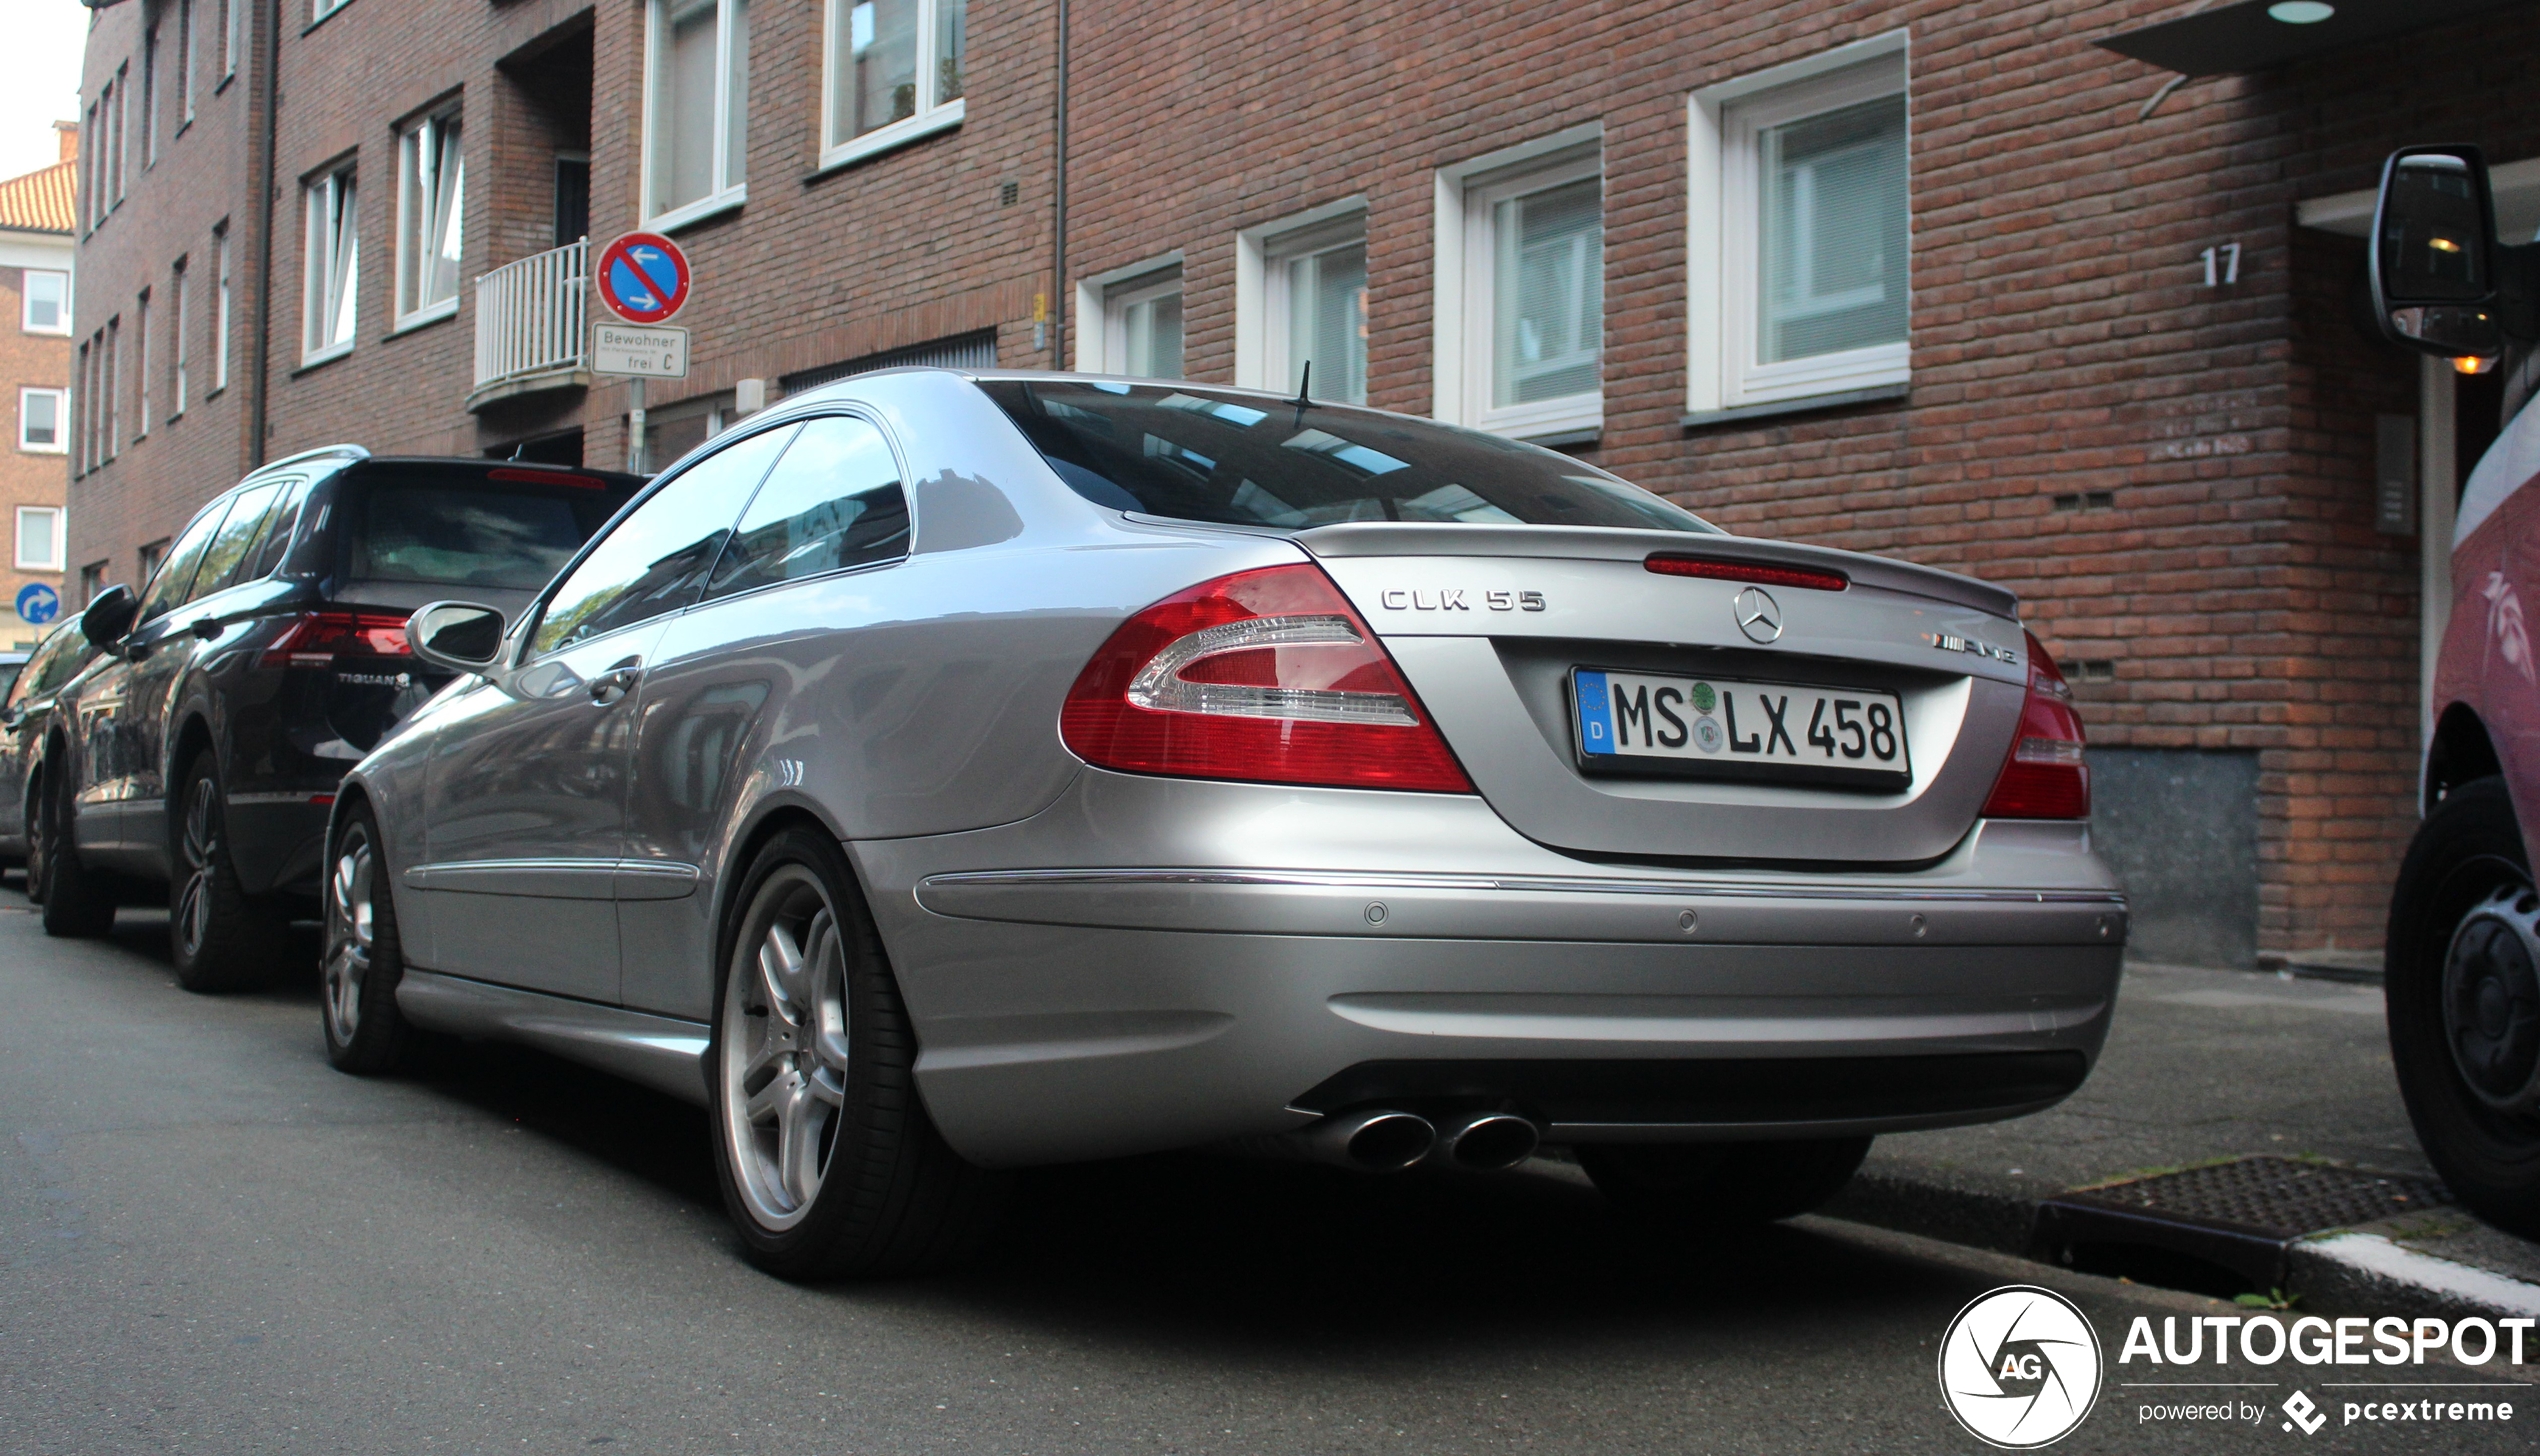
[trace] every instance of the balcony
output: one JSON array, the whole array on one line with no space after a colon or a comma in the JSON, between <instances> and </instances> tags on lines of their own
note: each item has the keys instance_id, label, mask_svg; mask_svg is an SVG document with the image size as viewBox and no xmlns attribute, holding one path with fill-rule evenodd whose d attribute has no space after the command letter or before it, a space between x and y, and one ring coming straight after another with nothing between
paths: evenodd
<instances>
[{"instance_id":1,"label":"balcony","mask_svg":"<svg viewBox=\"0 0 2540 1456\"><path fill-rule=\"evenodd\" d=\"M475 386L466 403L472 412L500 400L547 390L590 385L587 308L589 252L587 237L573 243L520 259L480 276L476 283Z\"/></svg>"}]
</instances>

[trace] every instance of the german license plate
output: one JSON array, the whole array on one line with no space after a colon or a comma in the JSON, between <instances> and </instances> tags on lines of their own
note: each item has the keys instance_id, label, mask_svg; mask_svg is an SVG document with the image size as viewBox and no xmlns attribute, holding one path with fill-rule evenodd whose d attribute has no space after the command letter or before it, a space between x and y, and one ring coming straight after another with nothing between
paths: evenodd
<instances>
[{"instance_id":1,"label":"german license plate","mask_svg":"<svg viewBox=\"0 0 2540 1456\"><path fill-rule=\"evenodd\" d=\"M1911 784L1910 761L1901 701L1882 691L1656 675L1582 668L1572 670L1574 714L1581 768L1592 772L1739 778L1899 791Z\"/></svg>"}]
</instances>

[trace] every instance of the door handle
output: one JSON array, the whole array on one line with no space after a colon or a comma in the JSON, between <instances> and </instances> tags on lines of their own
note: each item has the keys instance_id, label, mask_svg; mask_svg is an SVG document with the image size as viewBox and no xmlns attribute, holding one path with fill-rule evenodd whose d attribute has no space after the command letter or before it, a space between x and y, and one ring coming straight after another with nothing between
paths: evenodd
<instances>
[{"instance_id":1,"label":"door handle","mask_svg":"<svg viewBox=\"0 0 2540 1456\"><path fill-rule=\"evenodd\" d=\"M616 703L637 686L641 676L641 660L630 657L615 665L609 670L589 680L587 686L592 702L603 706Z\"/></svg>"}]
</instances>

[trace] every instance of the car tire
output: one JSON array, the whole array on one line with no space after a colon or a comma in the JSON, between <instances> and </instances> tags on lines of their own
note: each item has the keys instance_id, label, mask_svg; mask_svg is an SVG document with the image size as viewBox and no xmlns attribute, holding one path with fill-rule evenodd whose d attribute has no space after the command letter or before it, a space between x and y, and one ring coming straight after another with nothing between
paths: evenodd
<instances>
[{"instance_id":1,"label":"car tire","mask_svg":"<svg viewBox=\"0 0 2540 1456\"><path fill-rule=\"evenodd\" d=\"M1576 1150L1580 1163L1600 1191L1625 1215L1677 1225L1732 1227L1766 1223L1806 1213L1830 1201L1846 1186L1866 1156L1872 1139L1860 1138L1691 1144L1629 1144L1581 1146Z\"/></svg>"},{"instance_id":2,"label":"car tire","mask_svg":"<svg viewBox=\"0 0 2540 1456\"><path fill-rule=\"evenodd\" d=\"M22 800L25 853L25 892L30 903L41 905L43 898L44 838L47 816L42 799L45 788L42 768L40 764L29 774Z\"/></svg>"},{"instance_id":3,"label":"car tire","mask_svg":"<svg viewBox=\"0 0 2540 1456\"><path fill-rule=\"evenodd\" d=\"M170 937L173 966L179 986L196 993L219 993L265 984L276 971L288 923L276 908L247 895L238 882L226 832L225 807L211 749L197 752L179 783L171 832Z\"/></svg>"},{"instance_id":4,"label":"car tire","mask_svg":"<svg viewBox=\"0 0 2540 1456\"><path fill-rule=\"evenodd\" d=\"M2409 847L2395 888L2385 946L2385 999L2394 1069L2420 1145L2443 1181L2465 1207L2500 1228L2526 1238L2540 1237L2540 1063L2540 892L2535 894L2528 856L2503 778L2489 777L2453 789L2427 816Z\"/></svg>"},{"instance_id":5,"label":"car tire","mask_svg":"<svg viewBox=\"0 0 2540 1456\"><path fill-rule=\"evenodd\" d=\"M106 934L112 927L116 908L115 888L106 878L87 865L70 833L71 815L70 792L65 784L54 784L43 797L45 851L41 889L41 922L47 935L57 937L94 937Z\"/></svg>"},{"instance_id":6,"label":"car tire","mask_svg":"<svg viewBox=\"0 0 2540 1456\"><path fill-rule=\"evenodd\" d=\"M755 857L736 897L724 944L706 1072L719 1185L749 1260L765 1271L791 1279L879 1277L939 1268L969 1252L992 1226L1008 1180L965 1163L935 1129L913 1082L917 1044L876 928L839 844L824 833L796 827L779 834Z\"/></svg>"},{"instance_id":7,"label":"car tire","mask_svg":"<svg viewBox=\"0 0 2540 1456\"><path fill-rule=\"evenodd\" d=\"M403 970L401 941L377 825L367 807L355 807L346 814L331 843L324 895L325 944L321 973L322 1022L328 1059L339 1070L358 1075L377 1075L395 1071L403 1062L415 1038L394 997Z\"/></svg>"}]
</instances>

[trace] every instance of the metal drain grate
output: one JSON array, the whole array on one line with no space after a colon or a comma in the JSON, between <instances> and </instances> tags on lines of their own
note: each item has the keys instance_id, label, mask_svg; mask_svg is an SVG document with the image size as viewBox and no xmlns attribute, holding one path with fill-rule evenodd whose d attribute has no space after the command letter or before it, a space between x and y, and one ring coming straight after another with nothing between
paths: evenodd
<instances>
[{"instance_id":1,"label":"metal drain grate","mask_svg":"<svg viewBox=\"0 0 2540 1456\"><path fill-rule=\"evenodd\" d=\"M2286 1238L2451 1205L2449 1193L2433 1179L2381 1173L2275 1157L2248 1158L2066 1193L2056 1200L2225 1223Z\"/></svg>"},{"instance_id":2,"label":"metal drain grate","mask_svg":"<svg viewBox=\"0 0 2540 1456\"><path fill-rule=\"evenodd\" d=\"M2040 1204L2033 1239L2034 1252L2057 1263L2117 1270L2150 1254L2190 1260L2232 1271L2262 1291L2282 1284L2287 1246L2304 1235L2452 1205L2450 1194L2435 1180L2269 1156L2258 1156L2065 1193Z\"/></svg>"}]
</instances>

